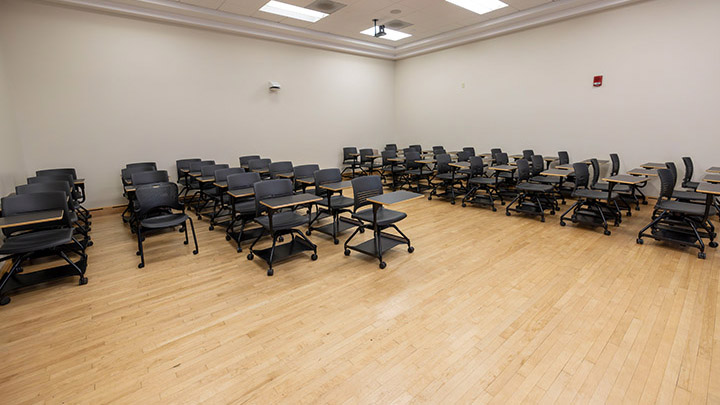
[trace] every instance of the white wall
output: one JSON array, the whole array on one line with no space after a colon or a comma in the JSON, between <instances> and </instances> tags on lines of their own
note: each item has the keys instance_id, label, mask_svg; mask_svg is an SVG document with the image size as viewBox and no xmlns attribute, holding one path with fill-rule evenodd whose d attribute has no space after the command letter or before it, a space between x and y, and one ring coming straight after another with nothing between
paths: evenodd
<instances>
[{"instance_id":1,"label":"white wall","mask_svg":"<svg viewBox=\"0 0 720 405\"><path fill-rule=\"evenodd\" d=\"M4 49L18 136L21 140L28 174L42 168L73 166L87 179L88 207L122 203L119 173L126 163L151 160L174 173L175 159L200 156L236 166L240 155L257 153L275 160L292 160L294 164L317 163L324 167L338 166L343 145L378 147L384 145L384 136L394 130L393 94L394 66L391 62L122 17L93 13L42 3L0 0L0 45ZM276 95L268 92L268 80L278 80L284 88ZM376 101L380 91L386 96L385 105Z\"/></svg>"},{"instance_id":2,"label":"white wall","mask_svg":"<svg viewBox=\"0 0 720 405\"><path fill-rule=\"evenodd\" d=\"M495 145L515 154L529 147L545 155L556 155L558 150L568 150L573 160L595 157L607 159L610 152L619 152L625 171L648 161L676 161L682 174L681 156L692 156L696 163L696 179L707 166L720 165L720 94L720 0L653 0L634 5L401 61L396 64L396 114L401 144L420 143L424 146L443 145L451 149L464 146L474 146L485 152ZM592 88L593 75L605 75L605 84L600 88Z\"/></svg>"},{"instance_id":3,"label":"white wall","mask_svg":"<svg viewBox=\"0 0 720 405\"><path fill-rule=\"evenodd\" d=\"M22 183L25 172L21 149L16 135L13 130L13 122L7 83L7 78L4 67L5 60L2 47L0 47L0 196L4 196L14 191L15 185Z\"/></svg>"}]
</instances>

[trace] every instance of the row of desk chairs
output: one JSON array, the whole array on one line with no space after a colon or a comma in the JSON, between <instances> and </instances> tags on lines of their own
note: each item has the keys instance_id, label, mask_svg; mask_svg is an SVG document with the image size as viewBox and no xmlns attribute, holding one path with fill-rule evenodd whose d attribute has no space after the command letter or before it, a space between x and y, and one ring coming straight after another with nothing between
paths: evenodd
<instances>
[{"instance_id":1,"label":"row of desk chairs","mask_svg":"<svg viewBox=\"0 0 720 405\"><path fill-rule=\"evenodd\" d=\"M79 285L87 284L88 280L85 276L87 268L87 247L92 245L90 234L91 229L90 212L82 206L85 196L84 180L77 178L75 169L71 168L38 170L35 177L27 178L27 184L16 186L15 193L2 198L2 214L0 222L4 239L0 248L0 262L10 261L13 265L0 277L0 305L7 305L10 301L8 293L16 289L45 282L59 277L79 276ZM66 264L27 273L23 272L23 266L33 259L54 256L61 258ZM73 260L70 256L77 256L78 260Z\"/></svg>"}]
</instances>

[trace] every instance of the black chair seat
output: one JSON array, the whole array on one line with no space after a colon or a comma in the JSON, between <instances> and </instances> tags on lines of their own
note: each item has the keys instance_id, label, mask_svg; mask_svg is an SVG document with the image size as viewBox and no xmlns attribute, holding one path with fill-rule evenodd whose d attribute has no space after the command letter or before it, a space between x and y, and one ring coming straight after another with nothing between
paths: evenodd
<instances>
[{"instance_id":1,"label":"black chair seat","mask_svg":"<svg viewBox=\"0 0 720 405\"><path fill-rule=\"evenodd\" d=\"M525 183L520 183L516 188L523 191L531 192L550 193L553 189L552 185L543 184Z\"/></svg>"},{"instance_id":2,"label":"black chair seat","mask_svg":"<svg viewBox=\"0 0 720 405\"><path fill-rule=\"evenodd\" d=\"M308 216L303 216L291 211L284 212L279 212L272 215L272 223L274 231L291 229L308 223L309 221ZM270 223L269 216L255 217L255 221L265 228L270 230Z\"/></svg>"},{"instance_id":3,"label":"black chair seat","mask_svg":"<svg viewBox=\"0 0 720 405\"><path fill-rule=\"evenodd\" d=\"M436 179L447 180L453 180L453 178L456 180L463 180L467 178L467 176L463 174L455 174L454 178L452 173L440 173L435 176Z\"/></svg>"},{"instance_id":4,"label":"black chair seat","mask_svg":"<svg viewBox=\"0 0 720 405\"><path fill-rule=\"evenodd\" d=\"M694 190L698 188L699 186L699 182L688 181L690 182L686 182L683 186L685 188Z\"/></svg>"},{"instance_id":5,"label":"black chair seat","mask_svg":"<svg viewBox=\"0 0 720 405\"><path fill-rule=\"evenodd\" d=\"M406 174L415 175L420 175L421 173L420 169L408 169L410 170L406 170ZM422 174L425 175L425 174L429 174L429 171L427 170L423 170Z\"/></svg>"},{"instance_id":6,"label":"black chair seat","mask_svg":"<svg viewBox=\"0 0 720 405\"><path fill-rule=\"evenodd\" d=\"M600 200L608 200L608 191L597 190L581 189L576 189L572 194L573 197L578 198L582 198ZM614 199L618 197L618 193L614 191L610 197L610 199Z\"/></svg>"},{"instance_id":7,"label":"black chair seat","mask_svg":"<svg viewBox=\"0 0 720 405\"><path fill-rule=\"evenodd\" d=\"M613 191L619 193L631 193L632 191L631 186L626 184L615 184L613 188ZM609 189L609 183L599 182L593 187L598 190L607 192Z\"/></svg>"},{"instance_id":8,"label":"black chair seat","mask_svg":"<svg viewBox=\"0 0 720 405\"><path fill-rule=\"evenodd\" d=\"M494 178L482 177L474 177L469 180L469 182L473 184L486 185L493 185L496 183L496 179ZM501 183L505 180L502 178L498 178L497 181L499 183Z\"/></svg>"},{"instance_id":9,"label":"black chair seat","mask_svg":"<svg viewBox=\"0 0 720 405\"><path fill-rule=\"evenodd\" d=\"M662 200L657 203L656 208L659 209L671 211L694 216L703 216L705 212L705 204L699 204L693 203L674 201ZM710 216L718 214L716 208L711 206L709 212Z\"/></svg>"},{"instance_id":10,"label":"black chair seat","mask_svg":"<svg viewBox=\"0 0 720 405\"><path fill-rule=\"evenodd\" d=\"M354 199L340 195L332 196L332 200L331 200L333 208L346 208L354 205ZM318 202L318 204L327 207L328 205L328 200L326 196L322 201Z\"/></svg>"},{"instance_id":11,"label":"black chair seat","mask_svg":"<svg viewBox=\"0 0 720 405\"><path fill-rule=\"evenodd\" d=\"M407 213L395 211L381 207L377 212L377 222L379 226L383 226L391 224L399 221L407 217ZM373 208L362 210L352 214L352 217L369 223L373 223Z\"/></svg>"},{"instance_id":12,"label":"black chair seat","mask_svg":"<svg viewBox=\"0 0 720 405\"><path fill-rule=\"evenodd\" d=\"M211 196L217 196L221 193L219 189L215 187L211 187L213 188L206 188L201 191L206 195Z\"/></svg>"},{"instance_id":13,"label":"black chair seat","mask_svg":"<svg viewBox=\"0 0 720 405\"><path fill-rule=\"evenodd\" d=\"M690 191L674 190L672 196L673 197L681 200L685 200L702 201L702 202L706 201L706 194Z\"/></svg>"},{"instance_id":14,"label":"black chair seat","mask_svg":"<svg viewBox=\"0 0 720 405\"><path fill-rule=\"evenodd\" d=\"M548 184L559 184L562 178L557 176L545 176L539 175L541 176L535 176L530 179L530 180L534 182L538 182Z\"/></svg>"},{"instance_id":15,"label":"black chair seat","mask_svg":"<svg viewBox=\"0 0 720 405\"><path fill-rule=\"evenodd\" d=\"M401 166L384 166L383 169L384 171L395 172L401 172L405 170L405 168Z\"/></svg>"},{"instance_id":16,"label":"black chair seat","mask_svg":"<svg viewBox=\"0 0 720 405\"><path fill-rule=\"evenodd\" d=\"M182 225L186 221L188 217L183 213L179 213L175 214L167 214L150 217L142 220L140 224L143 228L152 229L157 229Z\"/></svg>"},{"instance_id":17,"label":"black chair seat","mask_svg":"<svg viewBox=\"0 0 720 405\"><path fill-rule=\"evenodd\" d=\"M252 213L254 214L256 210L256 205L254 200L250 200L252 201L248 201L240 202L235 204L235 209L237 213L242 214L248 214Z\"/></svg>"},{"instance_id":18,"label":"black chair seat","mask_svg":"<svg viewBox=\"0 0 720 405\"><path fill-rule=\"evenodd\" d=\"M73 229L69 228L42 231L31 232L9 237L8 237L0 248L0 254L12 254L25 253L58 247L72 242Z\"/></svg>"},{"instance_id":19,"label":"black chair seat","mask_svg":"<svg viewBox=\"0 0 720 405\"><path fill-rule=\"evenodd\" d=\"M512 179L514 178L514 174L512 172L508 172L505 171L501 172L500 172L498 176L500 178L508 179Z\"/></svg>"}]
</instances>

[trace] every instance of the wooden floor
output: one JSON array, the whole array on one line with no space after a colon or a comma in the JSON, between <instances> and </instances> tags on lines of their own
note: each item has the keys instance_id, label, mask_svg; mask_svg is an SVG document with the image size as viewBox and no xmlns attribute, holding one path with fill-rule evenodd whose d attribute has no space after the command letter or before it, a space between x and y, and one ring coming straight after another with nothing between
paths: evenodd
<instances>
[{"instance_id":1,"label":"wooden floor","mask_svg":"<svg viewBox=\"0 0 720 405\"><path fill-rule=\"evenodd\" d=\"M542 224L536 219L424 199L397 206L410 216L400 224L417 249L411 255L400 245L387 256L388 268L380 271L376 261L355 252L348 258L323 235L313 235L321 257L313 263L308 255L275 266L275 277L266 277L263 262L236 253L221 230L209 231L205 221L197 224L201 253L194 257L177 232L147 237L147 267L138 270L135 241L118 215L96 216L93 226L94 247L90 248L89 285L78 287L76 278L13 295L11 304L0 309L0 403L196 403L200 402L299 403L563 403L720 403L720 303L718 299L720 253L710 249L707 260L698 260L695 251L676 248L647 239L643 246L635 244L637 230L648 221L649 205L605 237L601 231L574 226L560 227L555 217Z\"/></svg>"}]
</instances>

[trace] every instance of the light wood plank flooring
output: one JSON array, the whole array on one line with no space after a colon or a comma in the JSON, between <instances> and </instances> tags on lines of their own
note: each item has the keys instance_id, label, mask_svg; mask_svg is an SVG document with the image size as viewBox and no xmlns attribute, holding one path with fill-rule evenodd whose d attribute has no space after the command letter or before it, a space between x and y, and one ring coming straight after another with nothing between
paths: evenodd
<instances>
[{"instance_id":1,"label":"light wood plank flooring","mask_svg":"<svg viewBox=\"0 0 720 405\"><path fill-rule=\"evenodd\" d=\"M718 296L720 253L711 248L705 261L697 259L695 250L674 248L648 239L643 247L635 243L637 230L648 221L650 206L627 220L608 237L596 230L574 226L560 227L555 216L543 224L533 218L421 199L397 207L410 215L400 224L417 249L410 255L401 245L387 255L388 268L380 271L376 260L354 252L349 258L323 234L311 237L319 244L319 261L311 262L308 255L275 266L275 277L266 277L264 263L237 253L220 230L208 231L207 221L196 222L201 253L194 257L177 232L147 237L145 269L137 269L136 242L117 214L93 218L94 247L90 248L89 285L78 287L76 278L13 295L11 304L0 309L0 402L4 404L35 403L259 403L587 403L720 403L720 303Z\"/></svg>"}]
</instances>

